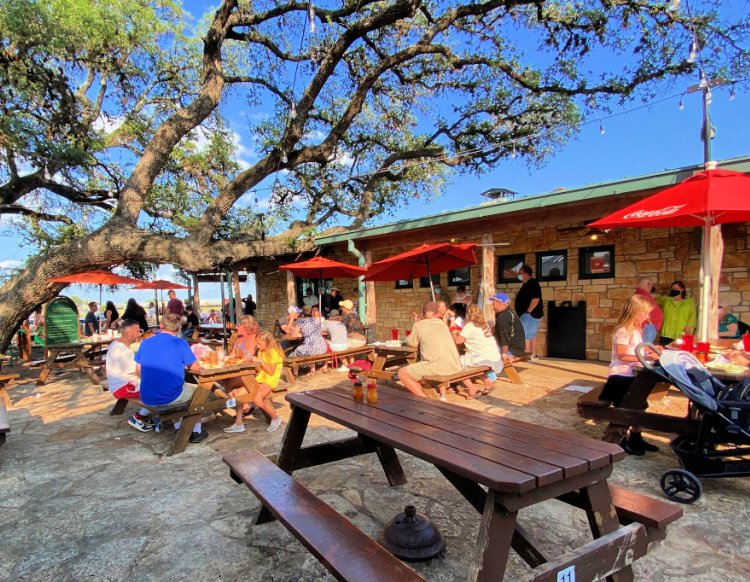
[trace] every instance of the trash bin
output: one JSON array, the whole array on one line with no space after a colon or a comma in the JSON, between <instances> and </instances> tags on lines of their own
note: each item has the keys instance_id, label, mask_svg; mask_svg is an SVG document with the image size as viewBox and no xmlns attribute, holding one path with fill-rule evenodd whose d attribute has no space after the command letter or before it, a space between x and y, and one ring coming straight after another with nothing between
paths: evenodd
<instances>
[{"instance_id":1,"label":"trash bin","mask_svg":"<svg viewBox=\"0 0 750 582\"><path fill-rule=\"evenodd\" d=\"M575 307L571 301L562 301L559 306L553 301L549 301L547 311L548 319L547 342L547 357L553 357L586 360L586 301L580 301Z\"/></svg>"}]
</instances>

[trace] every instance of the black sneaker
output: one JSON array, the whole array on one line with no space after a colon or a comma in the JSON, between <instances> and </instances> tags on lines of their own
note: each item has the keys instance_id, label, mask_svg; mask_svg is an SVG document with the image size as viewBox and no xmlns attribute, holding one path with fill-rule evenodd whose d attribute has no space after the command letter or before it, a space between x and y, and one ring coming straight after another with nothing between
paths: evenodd
<instances>
[{"instance_id":1,"label":"black sneaker","mask_svg":"<svg viewBox=\"0 0 750 582\"><path fill-rule=\"evenodd\" d=\"M192 432L189 439L189 443L200 443L208 438L208 432L202 429L200 433Z\"/></svg>"},{"instance_id":2,"label":"black sneaker","mask_svg":"<svg viewBox=\"0 0 750 582\"><path fill-rule=\"evenodd\" d=\"M645 456L645 450L639 446L638 442L633 442L625 437L620 443L621 448L623 448L627 454L638 456Z\"/></svg>"},{"instance_id":3,"label":"black sneaker","mask_svg":"<svg viewBox=\"0 0 750 582\"><path fill-rule=\"evenodd\" d=\"M631 445L646 452L655 452L660 451L658 447L645 441L640 433L636 433L635 435L631 434L629 441Z\"/></svg>"}]
</instances>

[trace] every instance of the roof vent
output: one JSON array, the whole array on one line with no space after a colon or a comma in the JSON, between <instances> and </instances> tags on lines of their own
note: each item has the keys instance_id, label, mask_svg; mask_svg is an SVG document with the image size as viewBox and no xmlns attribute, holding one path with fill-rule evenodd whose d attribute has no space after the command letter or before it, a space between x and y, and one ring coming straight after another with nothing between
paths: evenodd
<instances>
[{"instance_id":1,"label":"roof vent","mask_svg":"<svg viewBox=\"0 0 750 582\"><path fill-rule=\"evenodd\" d=\"M481 193L481 195L491 200L498 201L504 201L502 202L513 200L520 193L504 188L493 188Z\"/></svg>"}]
</instances>

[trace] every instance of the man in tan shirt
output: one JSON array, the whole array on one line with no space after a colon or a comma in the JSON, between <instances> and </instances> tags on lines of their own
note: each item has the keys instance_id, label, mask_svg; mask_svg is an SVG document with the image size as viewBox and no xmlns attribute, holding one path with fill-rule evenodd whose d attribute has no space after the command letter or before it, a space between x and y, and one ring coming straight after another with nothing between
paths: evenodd
<instances>
[{"instance_id":1,"label":"man in tan shirt","mask_svg":"<svg viewBox=\"0 0 750 582\"><path fill-rule=\"evenodd\" d=\"M457 349L448 327L438 316L438 304L431 301L425 304L423 308L423 319L414 323L411 333L407 339L407 344L412 347L419 347L420 361L398 369L398 378L409 391L419 396L426 397L419 382L424 376L435 375L449 375L457 373L461 370Z\"/></svg>"}]
</instances>

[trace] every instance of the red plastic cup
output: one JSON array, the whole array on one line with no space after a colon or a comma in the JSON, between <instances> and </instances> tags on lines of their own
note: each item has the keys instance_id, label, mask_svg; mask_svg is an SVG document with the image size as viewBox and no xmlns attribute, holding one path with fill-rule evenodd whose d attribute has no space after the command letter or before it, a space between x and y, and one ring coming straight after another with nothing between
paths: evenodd
<instances>
[{"instance_id":1,"label":"red plastic cup","mask_svg":"<svg viewBox=\"0 0 750 582\"><path fill-rule=\"evenodd\" d=\"M750 353L750 334L746 334L742 336L743 347L744 351Z\"/></svg>"},{"instance_id":2,"label":"red plastic cup","mask_svg":"<svg viewBox=\"0 0 750 582\"><path fill-rule=\"evenodd\" d=\"M391 330L392 336L392 340L398 340L399 336L399 330L397 329L393 329Z\"/></svg>"},{"instance_id":3,"label":"red plastic cup","mask_svg":"<svg viewBox=\"0 0 750 582\"><path fill-rule=\"evenodd\" d=\"M710 348L710 343L708 342L698 342L696 348L696 352L705 354L706 356L709 354Z\"/></svg>"},{"instance_id":4,"label":"red plastic cup","mask_svg":"<svg viewBox=\"0 0 750 582\"><path fill-rule=\"evenodd\" d=\"M694 336L691 334L683 334L682 339L682 344L681 349L685 351L692 352L694 347Z\"/></svg>"},{"instance_id":5,"label":"red plastic cup","mask_svg":"<svg viewBox=\"0 0 750 582\"><path fill-rule=\"evenodd\" d=\"M411 330L405 330L405 336L408 337L410 336L411 332Z\"/></svg>"}]
</instances>

